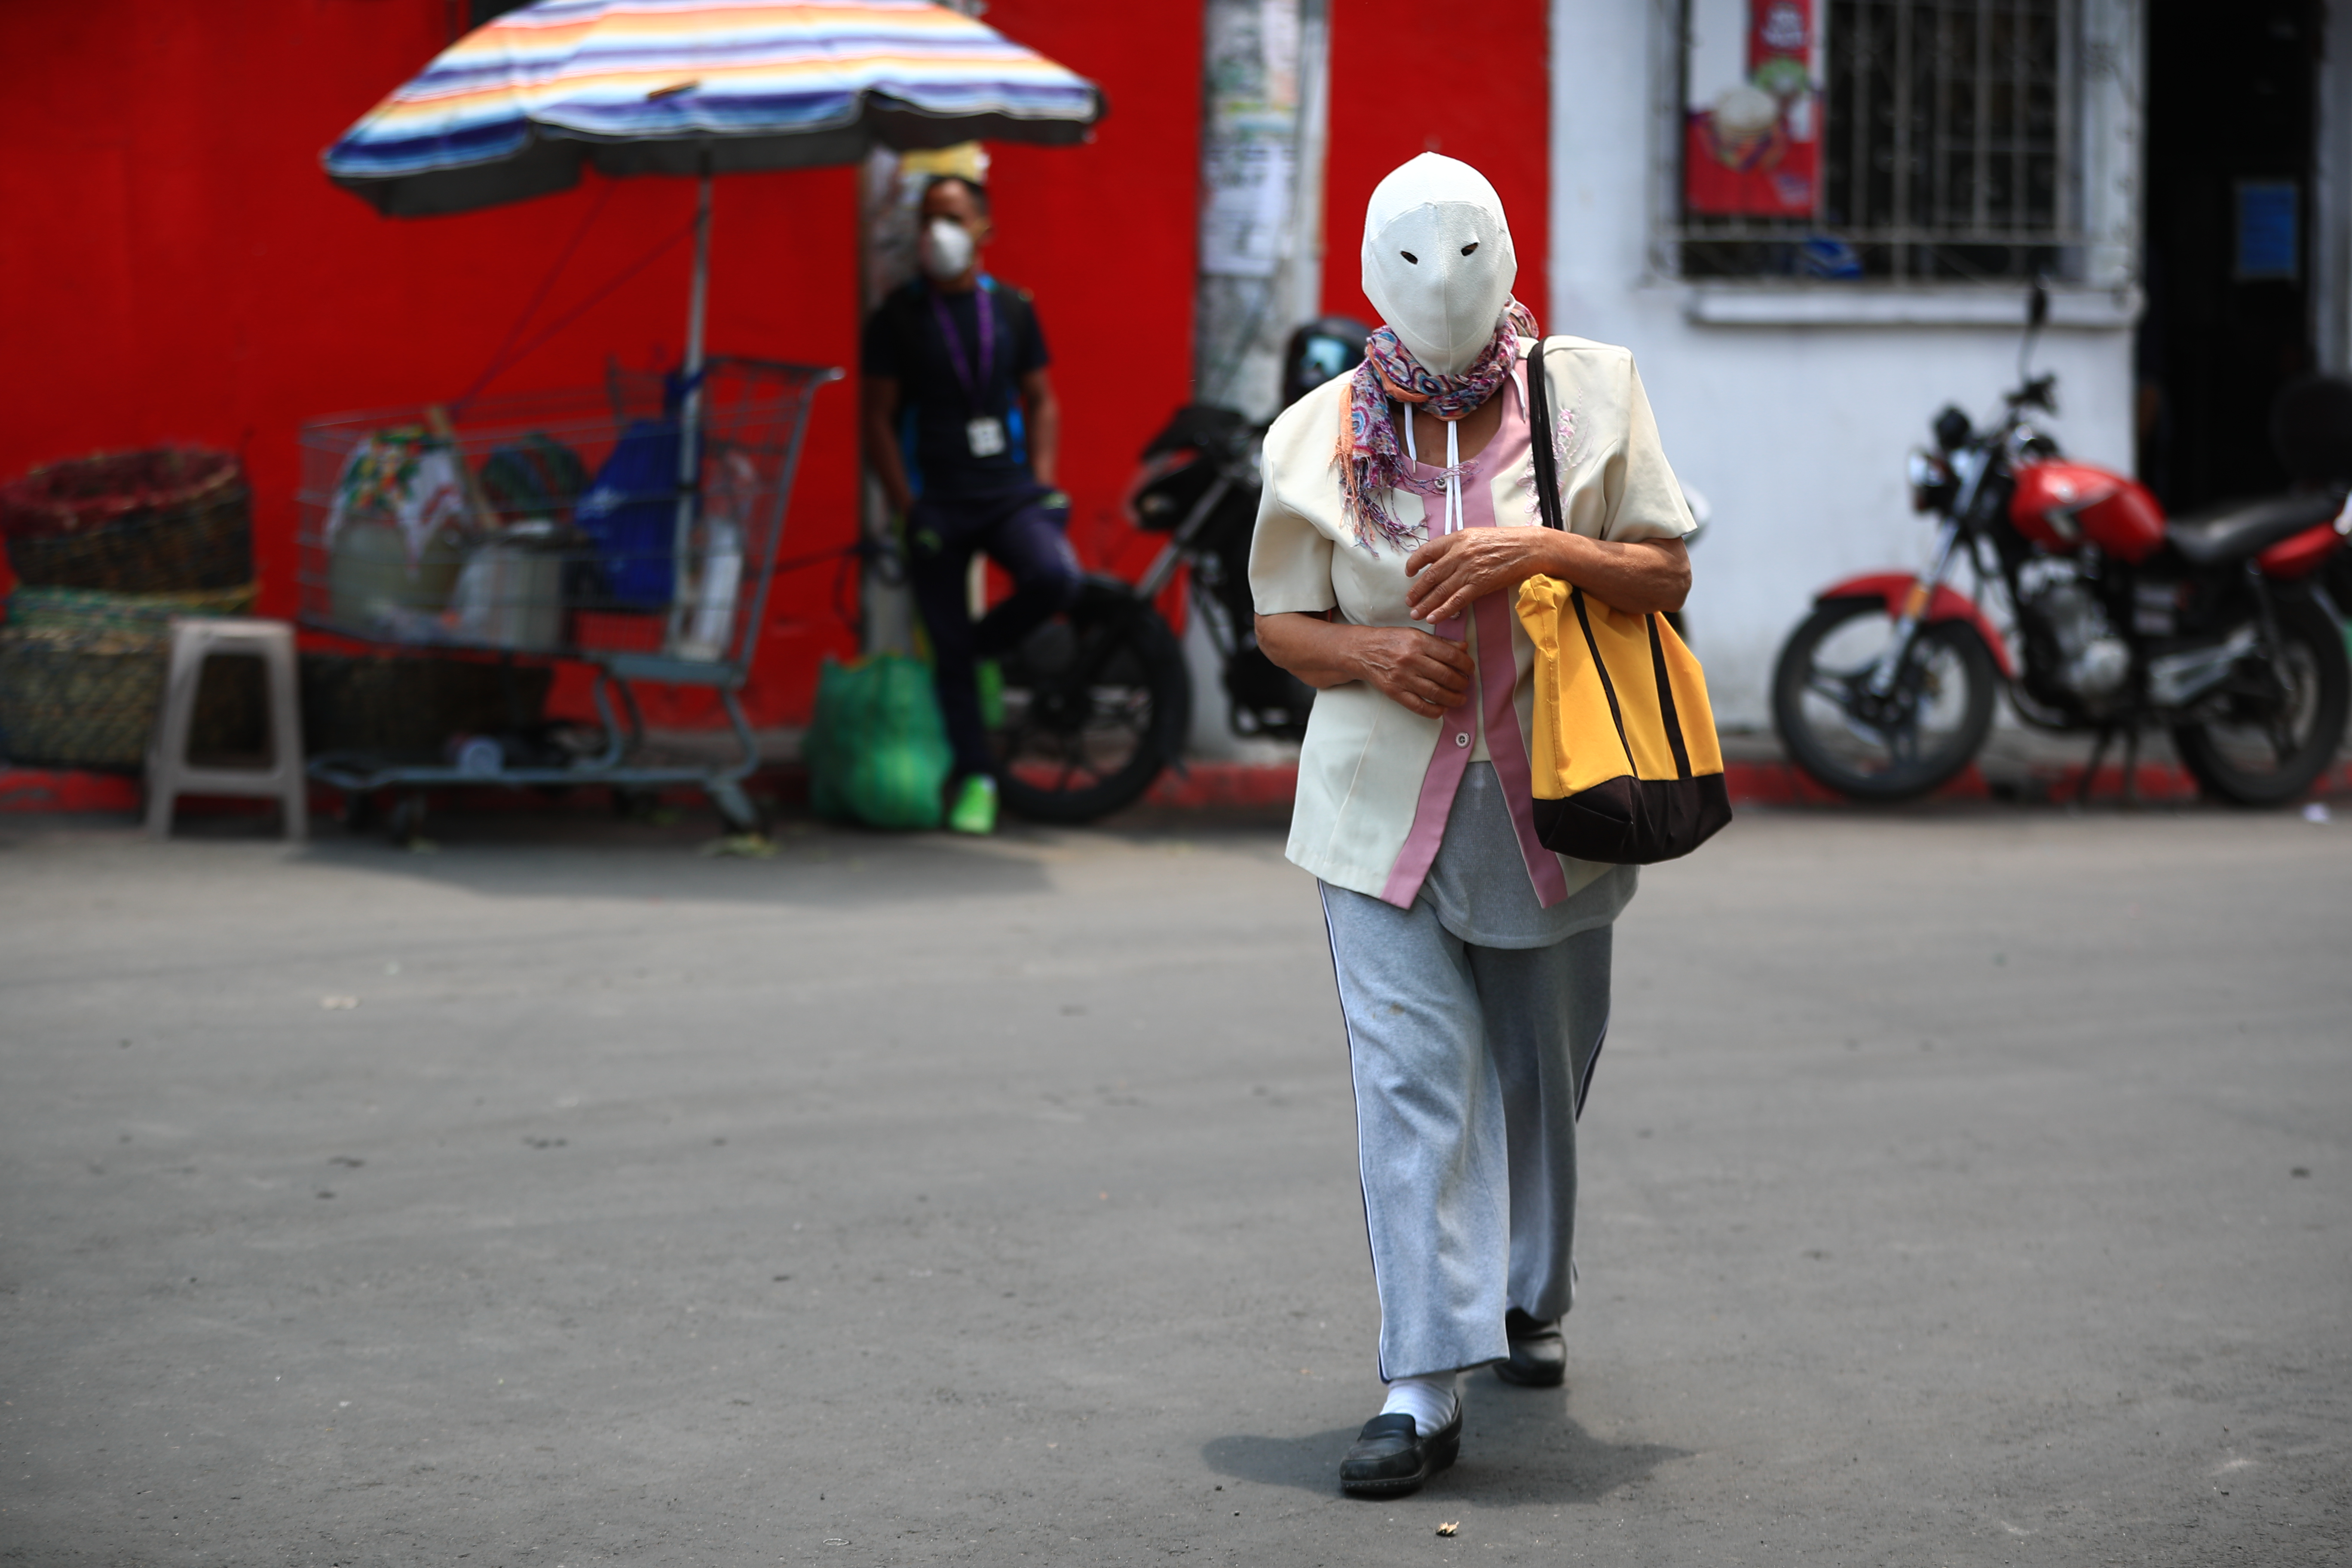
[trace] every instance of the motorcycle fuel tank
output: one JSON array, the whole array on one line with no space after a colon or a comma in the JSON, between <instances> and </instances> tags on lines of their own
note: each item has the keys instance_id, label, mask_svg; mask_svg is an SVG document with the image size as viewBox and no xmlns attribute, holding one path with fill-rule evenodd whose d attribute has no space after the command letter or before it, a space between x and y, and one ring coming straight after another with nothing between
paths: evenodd
<instances>
[{"instance_id":1,"label":"motorcycle fuel tank","mask_svg":"<svg viewBox=\"0 0 2352 1568\"><path fill-rule=\"evenodd\" d=\"M2136 563L2152 556L2165 542L2163 510L2153 496L2135 480L2090 465L2057 459L2019 466L2011 503L2011 521L2027 539L2055 553L2070 553L2088 542L2122 560Z\"/></svg>"}]
</instances>

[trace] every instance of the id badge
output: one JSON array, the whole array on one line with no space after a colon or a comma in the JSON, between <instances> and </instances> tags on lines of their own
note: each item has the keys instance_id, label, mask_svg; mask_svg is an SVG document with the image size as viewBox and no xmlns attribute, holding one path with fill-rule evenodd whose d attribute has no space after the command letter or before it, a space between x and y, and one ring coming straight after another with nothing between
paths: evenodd
<instances>
[{"instance_id":1,"label":"id badge","mask_svg":"<svg viewBox=\"0 0 2352 1568\"><path fill-rule=\"evenodd\" d=\"M968 447L972 457L985 458L1005 452L1007 444L1004 426L999 419L992 417L980 417L970 420L967 426Z\"/></svg>"}]
</instances>

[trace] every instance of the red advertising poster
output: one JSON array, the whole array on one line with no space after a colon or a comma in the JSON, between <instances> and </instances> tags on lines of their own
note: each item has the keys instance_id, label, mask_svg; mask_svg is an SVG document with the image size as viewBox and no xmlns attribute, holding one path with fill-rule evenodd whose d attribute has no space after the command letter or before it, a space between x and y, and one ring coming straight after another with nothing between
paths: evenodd
<instances>
[{"instance_id":1,"label":"red advertising poster","mask_svg":"<svg viewBox=\"0 0 2352 1568\"><path fill-rule=\"evenodd\" d=\"M1737 75L1727 68L1727 49L1706 50L1706 28L1734 20L1719 1L1695 8L1695 29L1685 154L1685 208L1694 215L1811 217L1819 207L1821 109L1814 66L1818 52L1816 0L1744 0L1744 38Z\"/></svg>"}]
</instances>

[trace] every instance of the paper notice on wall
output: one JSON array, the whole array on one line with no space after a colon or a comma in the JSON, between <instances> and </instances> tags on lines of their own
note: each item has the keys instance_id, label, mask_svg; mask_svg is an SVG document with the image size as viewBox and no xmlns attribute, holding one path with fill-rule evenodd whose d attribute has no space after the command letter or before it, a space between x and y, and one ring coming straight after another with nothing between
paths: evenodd
<instances>
[{"instance_id":1,"label":"paper notice on wall","mask_svg":"<svg viewBox=\"0 0 2352 1568\"><path fill-rule=\"evenodd\" d=\"M1821 208L1820 91L1822 35L1818 0L1696 0L1690 12L1685 146L1685 199L1687 211L1702 215L1811 217Z\"/></svg>"},{"instance_id":2,"label":"paper notice on wall","mask_svg":"<svg viewBox=\"0 0 2352 1568\"><path fill-rule=\"evenodd\" d=\"M1201 268L1208 276L1271 279L1280 268L1291 234L1298 127L1301 24L1298 0L1212 0L1205 15L1207 99L1203 142L1203 202L1200 232Z\"/></svg>"},{"instance_id":3,"label":"paper notice on wall","mask_svg":"<svg viewBox=\"0 0 2352 1568\"><path fill-rule=\"evenodd\" d=\"M1207 188L1201 226L1201 268L1204 273L1231 277L1272 278L1282 260L1290 226L1290 198L1295 172L1295 147L1289 140L1240 135L1214 137L1204 150L1204 178Z\"/></svg>"}]
</instances>

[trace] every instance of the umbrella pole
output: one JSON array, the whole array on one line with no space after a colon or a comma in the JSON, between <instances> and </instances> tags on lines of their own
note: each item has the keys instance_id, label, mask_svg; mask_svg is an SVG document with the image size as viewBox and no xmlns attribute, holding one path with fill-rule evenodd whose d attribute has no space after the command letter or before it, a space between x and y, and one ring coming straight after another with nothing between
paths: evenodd
<instances>
[{"instance_id":1,"label":"umbrella pole","mask_svg":"<svg viewBox=\"0 0 2352 1568\"><path fill-rule=\"evenodd\" d=\"M688 386L682 404L678 480L679 491L674 530L673 593L669 643L676 648L685 637L691 608L687 591L693 521L698 487L699 426L704 397L700 378L704 368L709 241L712 208L712 180L706 156L698 177L692 277L689 295L684 373Z\"/></svg>"}]
</instances>

